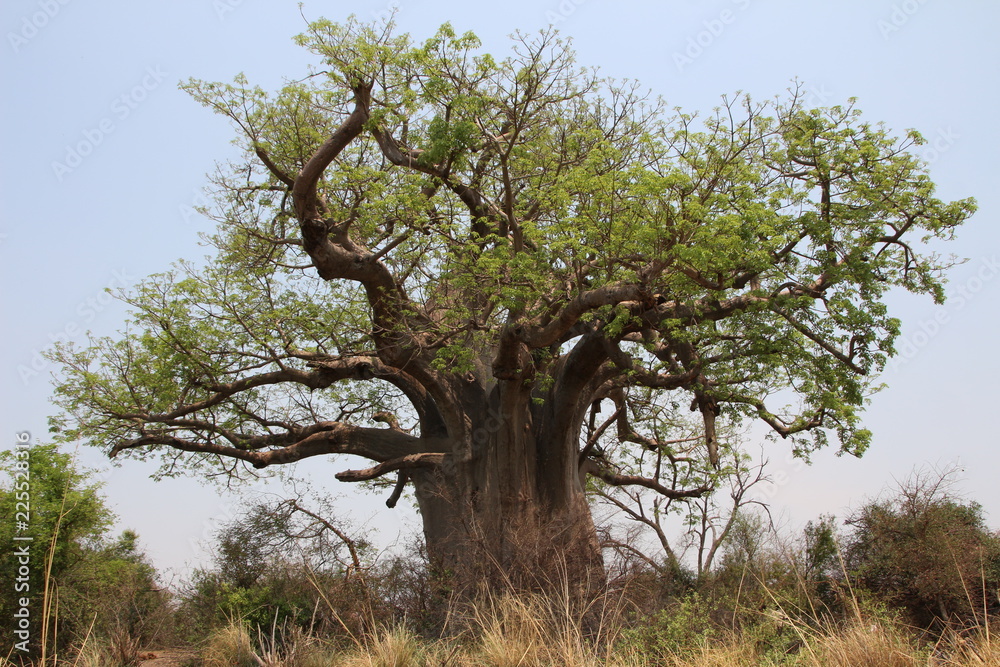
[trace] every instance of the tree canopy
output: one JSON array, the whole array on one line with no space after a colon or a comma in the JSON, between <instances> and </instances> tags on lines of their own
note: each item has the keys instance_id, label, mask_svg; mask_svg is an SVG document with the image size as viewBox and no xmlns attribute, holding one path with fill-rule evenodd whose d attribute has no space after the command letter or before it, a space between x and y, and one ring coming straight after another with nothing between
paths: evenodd
<instances>
[{"instance_id":1,"label":"tree canopy","mask_svg":"<svg viewBox=\"0 0 1000 667\"><path fill-rule=\"evenodd\" d=\"M510 56L500 60L482 52L478 38L446 26L420 44L391 26L319 20L296 39L320 59L316 69L271 94L240 77L230 84L190 81L182 86L195 100L232 121L242 156L212 177L218 231L206 238L218 251L207 264L183 263L122 295L133 311L123 335L53 351L64 371L57 388L63 439L88 441L116 454L165 456L164 473L252 469L328 454L357 454L378 465L337 476L355 482L399 471L398 487L435 475L472 506L498 488L501 497L542 498L552 507L564 507L587 472L612 485L641 485L669 497L702 494L706 489L678 489L657 470L641 474L597 445L602 438L665 457L681 457L675 433L694 412L709 461L718 464L717 418L761 420L805 457L833 436L840 451L860 455L870 443L859 416L900 330L884 299L895 286L943 300L943 261L924 244L950 236L975 209L973 200L940 201L922 161L909 150L923 140L914 130L899 138L849 105L809 109L796 87L783 99L728 98L704 117L671 108L633 82L614 81L576 65L571 48L554 32L515 36Z\"/></svg>"}]
</instances>

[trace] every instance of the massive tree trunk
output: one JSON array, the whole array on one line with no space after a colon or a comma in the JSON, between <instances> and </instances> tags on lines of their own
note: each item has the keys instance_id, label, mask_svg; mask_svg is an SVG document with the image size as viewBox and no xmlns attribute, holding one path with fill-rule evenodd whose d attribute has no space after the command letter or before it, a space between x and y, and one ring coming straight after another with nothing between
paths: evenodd
<instances>
[{"instance_id":1,"label":"massive tree trunk","mask_svg":"<svg viewBox=\"0 0 1000 667\"><path fill-rule=\"evenodd\" d=\"M510 397L496 387L487 395L477 386L468 388L467 397L476 399L466 412L470 424L471 444L464 456L448 458L438 467L413 471L413 481L422 518L428 553L436 569L454 576L457 585L538 589L568 584L579 593L603 582L604 574L598 539L581 479L577 445L578 434L569 423L554 423L551 405L532 403L529 391L514 391Z\"/></svg>"},{"instance_id":2,"label":"massive tree trunk","mask_svg":"<svg viewBox=\"0 0 1000 667\"><path fill-rule=\"evenodd\" d=\"M495 590L562 590L565 584L580 594L604 582L604 571L597 537L588 506L581 490L570 491L570 506L555 507L525 495L510 496L512 485L524 489L526 479L514 484L495 479L495 471L490 471L491 483L462 466L451 469L416 472L413 480L422 517L428 556L435 571L449 579L448 583L468 592L479 592L484 588ZM457 498L456 488L469 488L471 497Z\"/></svg>"}]
</instances>

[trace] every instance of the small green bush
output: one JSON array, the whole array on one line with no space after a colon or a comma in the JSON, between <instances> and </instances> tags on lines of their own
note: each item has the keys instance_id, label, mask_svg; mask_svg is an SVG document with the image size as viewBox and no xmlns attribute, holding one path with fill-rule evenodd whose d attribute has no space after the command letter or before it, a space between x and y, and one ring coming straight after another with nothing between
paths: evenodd
<instances>
[{"instance_id":1,"label":"small green bush","mask_svg":"<svg viewBox=\"0 0 1000 667\"><path fill-rule=\"evenodd\" d=\"M668 660L673 658L693 655L720 637L720 627L712 621L713 604L698 593L692 593L675 603L644 619L634 627L623 631L620 641L622 651L635 651L659 660Z\"/></svg>"}]
</instances>

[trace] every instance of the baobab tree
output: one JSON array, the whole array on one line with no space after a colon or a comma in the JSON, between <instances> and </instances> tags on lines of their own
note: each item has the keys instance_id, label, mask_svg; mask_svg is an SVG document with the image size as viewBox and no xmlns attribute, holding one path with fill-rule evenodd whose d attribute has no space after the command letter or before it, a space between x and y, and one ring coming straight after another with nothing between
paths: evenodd
<instances>
[{"instance_id":1,"label":"baobab tree","mask_svg":"<svg viewBox=\"0 0 1000 667\"><path fill-rule=\"evenodd\" d=\"M727 100L705 119L669 110L637 89L576 68L571 50L553 32L514 37L511 55L501 61L481 52L477 38L445 26L423 44L394 33L393 26L319 21L297 38L322 64L272 95L238 77L232 85L190 80L189 95L233 123L243 156L214 175L215 258L205 266L181 264L122 295L133 311L124 334L54 351L64 370L57 386L62 438L104 446L112 456L163 457L166 472L233 474L333 455L357 455L374 465L337 474L347 483L395 477L389 505L411 487L422 518L429 555L445 571L485 576L498 570L517 583L557 567L577 583L601 577L602 558L585 492L588 483L643 486L668 498L698 497L708 487L677 488L601 454L600 438L611 437L638 449L670 451L669 411L696 416L707 466L718 462L716 420L760 419L804 457L833 437L841 450L859 456L870 443L859 412L900 331L882 299L893 286L942 298L941 262L920 248L926 237L945 238L975 209L971 199L947 204L936 198L922 162L906 149L923 140L913 131L900 138L863 120L853 106L809 110L795 89L782 101Z\"/></svg>"}]
</instances>

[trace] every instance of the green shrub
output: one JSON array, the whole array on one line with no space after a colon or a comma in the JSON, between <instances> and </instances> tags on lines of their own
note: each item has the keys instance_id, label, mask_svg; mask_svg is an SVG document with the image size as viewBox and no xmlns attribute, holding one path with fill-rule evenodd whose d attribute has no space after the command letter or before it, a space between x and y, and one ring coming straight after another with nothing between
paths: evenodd
<instances>
[{"instance_id":1,"label":"green shrub","mask_svg":"<svg viewBox=\"0 0 1000 667\"><path fill-rule=\"evenodd\" d=\"M1000 538L988 530L981 506L974 502L963 502L949 493L946 475L917 477L904 485L895 496L866 504L847 521L853 529L845 550L848 569L852 581L888 604L905 609L913 623L921 627L939 626L948 622L975 623L985 619L990 595L1000 587Z\"/></svg>"},{"instance_id":2,"label":"green shrub","mask_svg":"<svg viewBox=\"0 0 1000 667\"><path fill-rule=\"evenodd\" d=\"M31 515L26 527L19 527L13 520L0 524L0 543L14 544L14 535L31 538L31 555L28 593L18 592L13 585L0 589L0 615L9 619L20 596L29 595L34 623L32 657L39 655L44 640L49 655L81 643L91 635L124 646L148 641L165 630L169 614L169 596L156 584L157 573L139 547L137 534L128 530L113 540L107 533L115 517L106 505L93 471L81 467L73 457L54 445L36 444L13 451L0 452L0 466L10 474L10 481L0 484L0 515L14 517L19 510L18 503L28 502ZM0 572L17 572L18 566L13 548L0 552ZM11 623L0 625L0 639L6 647L14 646ZM40 631L43 619L49 621L45 635ZM29 472L27 478L18 472Z\"/></svg>"},{"instance_id":3,"label":"green shrub","mask_svg":"<svg viewBox=\"0 0 1000 667\"><path fill-rule=\"evenodd\" d=\"M720 637L720 628L712 619L713 605L698 593L693 593L652 615L640 620L639 624L623 631L620 641L622 651L637 651L656 660L666 661L672 658L693 655L708 645L714 639Z\"/></svg>"}]
</instances>

